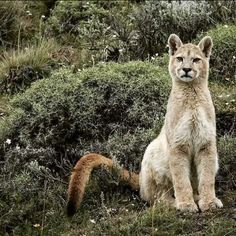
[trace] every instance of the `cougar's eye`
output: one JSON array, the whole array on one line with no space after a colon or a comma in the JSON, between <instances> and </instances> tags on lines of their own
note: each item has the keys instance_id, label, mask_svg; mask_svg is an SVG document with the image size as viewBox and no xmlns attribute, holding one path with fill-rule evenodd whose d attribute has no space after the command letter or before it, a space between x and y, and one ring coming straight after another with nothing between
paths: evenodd
<instances>
[{"instance_id":1,"label":"cougar's eye","mask_svg":"<svg viewBox=\"0 0 236 236\"><path fill-rule=\"evenodd\" d=\"M198 58L194 58L193 61L193 63L197 63L202 59Z\"/></svg>"},{"instance_id":2,"label":"cougar's eye","mask_svg":"<svg viewBox=\"0 0 236 236\"><path fill-rule=\"evenodd\" d=\"M179 62L183 62L183 57L176 57L177 61Z\"/></svg>"}]
</instances>

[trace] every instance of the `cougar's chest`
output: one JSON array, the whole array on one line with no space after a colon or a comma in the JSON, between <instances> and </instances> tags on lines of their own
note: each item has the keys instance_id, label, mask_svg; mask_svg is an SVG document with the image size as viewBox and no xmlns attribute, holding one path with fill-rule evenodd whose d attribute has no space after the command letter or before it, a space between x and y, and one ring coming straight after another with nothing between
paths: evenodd
<instances>
[{"instance_id":1,"label":"cougar's chest","mask_svg":"<svg viewBox=\"0 0 236 236\"><path fill-rule=\"evenodd\" d=\"M215 128L214 121L209 119L207 115L207 111L200 107L196 108L197 109L185 111L180 118L175 127L173 133L173 141L175 145L186 145L196 150L199 149L206 144L215 137Z\"/></svg>"}]
</instances>

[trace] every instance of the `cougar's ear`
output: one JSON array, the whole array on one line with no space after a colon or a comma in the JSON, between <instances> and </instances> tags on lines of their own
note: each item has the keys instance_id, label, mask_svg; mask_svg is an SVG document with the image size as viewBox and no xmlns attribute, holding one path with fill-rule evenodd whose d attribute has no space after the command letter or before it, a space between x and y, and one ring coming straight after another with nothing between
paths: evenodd
<instances>
[{"instance_id":1,"label":"cougar's ear","mask_svg":"<svg viewBox=\"0 0 236 236\"><path fill-rule=\"evenodd\" d=\"M169 49L169 53L171 56L174 55L178 48L183 45L183 44L179 37L175 34L171 34L169 37L168 42Z\"/></svg>"},{"instance_id":2,"label":"cougar's ear","mask_svg":"<svg viewBox=\"0 0 236 236\"><path fill-rule=\"evenodd\" d=\"M213 44L212 40L210 36L208 36L204 37L199 43L198 46L202 51L207 58L209 58L210 57L213 45Z\"/></svg>"}]
</instances>

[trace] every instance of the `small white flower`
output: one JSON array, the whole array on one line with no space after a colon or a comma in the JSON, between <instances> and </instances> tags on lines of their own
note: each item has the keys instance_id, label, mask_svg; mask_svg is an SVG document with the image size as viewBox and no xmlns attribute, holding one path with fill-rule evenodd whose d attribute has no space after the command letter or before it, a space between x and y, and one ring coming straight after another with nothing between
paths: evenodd
<instances>
[{"instance_id":1,"label":"small white flower","mask_svg":"<svg viewBox=\"0 0 236 236\"><path fill-rule=\"evenodd\" d=\"M28 13L28 16L32 16L32 13Z\"/></svg>"},{"instance_id":2,"label":"small white flower","mask_svg":"<svg viewBox=\"0 0 236 236\"><path fill-rule=\"evenodd\" d=\"M111 37L115 38L118 36L114 35Z\"/></svg>"},{"instance_id":3,"label":"small white flower","mask_svg":"<svg viewBox=\"0 0 236 236\"><path fill-rule=\"evenodd\" d=\"M228 28L228 25L224 25L225 28Z\"/></svg>"},{"instance_id":4,"label":"small white flower","mask_svg":"<svg viewBox=\"0 0 236 236\"><path fill-rule=\"evenodd\" d=\"M16 150L20 150L20 147L17 143Z\"/></svg>"},{"instance_id":5,"label":"small white flower","mask_svg":"<svg viewBox=\"0 0 236 236\"><path fill-rule=\"evenodd\" d=\"M224 96L220 95L217 97L221 98Z\"/></svg>"},{"instance_id":6,"label":"small white flower","mask_svg":"<svg viewBox=\"0 0 236 236\"><path fill-rule=\"evenodd\" d=\"M94 224L97 222L93 219L90 219L90 222Z\"/></svg>"},{"instance_id":7,"label":"small white flower","mask_svg":"<svg viewBox=\"0 0 236 236\"><path fill-rule=\"evenodd\" d=\"M227 95L226 96L226 97L230 97L230 94L229 94Z\"/></svg>"},{"instance_id":8,"label":"small white flower","mask_svg":"<svg viewBox=\"0 0 236 236\"><path fill-rule=\"evenodd\" d=\"M233 59L236 59L236 56L233 56Z\"/></svg>"},{"instance_id":9,"label":"small white flower","mask_svg":"<svg viewBox=\"0 0 236 236\"><path fill-rule=\"evenodd\" d=\"M40 224L35 224L32 226L36 228L40 227Z\"/></svg>"},{"instance_id":10,"label":"small white flower","mask_svg":"<svg viewBox=\"0 0 236 236\"><path fill-rule=\"evenodd\" d=\"M46 16L45 15L41 15L41 17L43 20Z\"/></svg>"},{"instance_id":11,"label":"small white flower","mask_svg":"<svg viewBox=\"0 0 236 236\"><path fill-rule=\"evenodd\" d=\"M7 138L6 143L10 145L11 144L11 140L9 138L8 140Z\"/></svg>"},{"instance_id":12,"label":"small white flower","mask_svg":"<svg viewBox=\"0 0 236 236\"><path fill-rule=\"evenodd\" d=\"M228 101L227 103L224 104L229 105Z\"/></svg>"},{"instance_id":13,"label":"small white flower","mask_svg":"<svg viewBox=\"0 0 236 236\"><path fill-rule=\"evenodd\" d=\"M234 102L235 102L235 99L233 99L229 101Z\"/></svg>"}]
</instances>

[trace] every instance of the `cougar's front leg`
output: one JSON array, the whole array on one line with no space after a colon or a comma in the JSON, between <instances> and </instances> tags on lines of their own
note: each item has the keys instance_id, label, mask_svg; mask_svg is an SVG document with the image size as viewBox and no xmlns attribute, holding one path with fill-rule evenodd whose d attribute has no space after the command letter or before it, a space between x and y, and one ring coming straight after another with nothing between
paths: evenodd
<instances>
[{"instance_id":1,"label":"cougar's front leg","mask_svg":"<svg viewBox=\"0 0 236 236\"><path fill-rule=\"evenodd\" d=\"M190 159L187 153L182 150L178 148L177 148L170 151L170 169L173 183L176 201L176 208L182 211L187 211L194 212L198 211L198 208L194 201L193 196L193 190L191 185L190 176Z\"/></svg>"},{"instance_id":2,"label":"cougar's front leg","mask_svg":"<svg viewBox=\"0 0 236 236\"><path fill-rule=\"evenodd\" d=\"M198 203L199 207L201 211L205 211L209 209L215 208L219 208L223 207L223 205L221 201L217 198L216 199L215 190L215 178L218 168L218 163L216 146L214 145L209 145L209 146L201 150L195 160L196 164L199 182L198 190L200 199Z\"/></svg>"}]
</instances>

